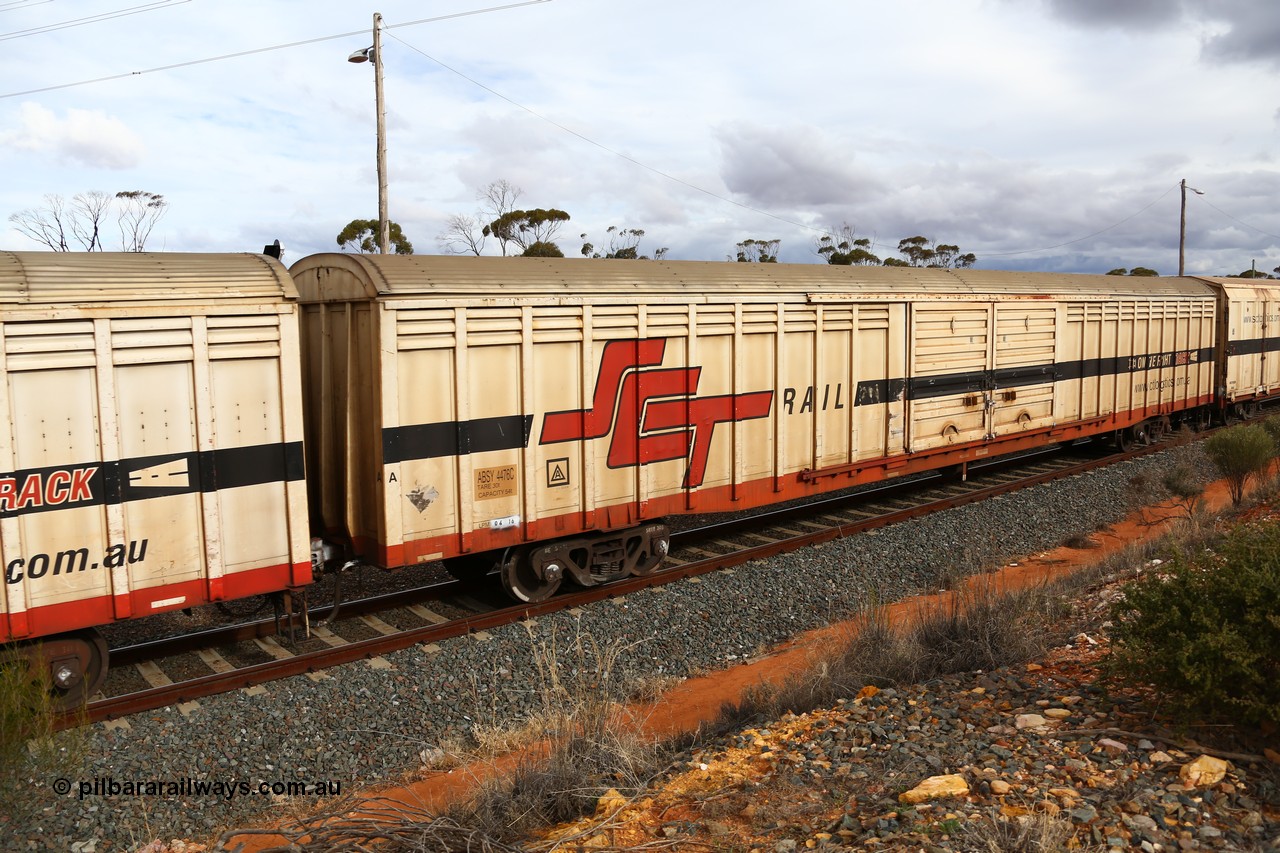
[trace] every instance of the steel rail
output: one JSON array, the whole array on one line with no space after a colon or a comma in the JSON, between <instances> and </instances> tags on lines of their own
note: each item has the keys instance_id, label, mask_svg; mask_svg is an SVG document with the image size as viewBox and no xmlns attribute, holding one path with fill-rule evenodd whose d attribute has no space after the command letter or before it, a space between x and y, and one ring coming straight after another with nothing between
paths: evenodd
<instances>
[{"instance_id":1,"label":"steel rail","mask_svg":"<svg viewBox=\"0 0 1280 853\"><path fill-rule=\"evenodd\" d=\"M839 523L825 528L734 551L724 555L693 560L645 576L629 578L555 597L543 603L516 605L439 624L429 625L262 663L97 701L64 718L64 725L107 720L319 670L480 631L611 598L618 598L653 586L702 575L809 546L1071 476L1120 461L1167 449L1159 443L1124 455L1113 454L1013 480L975 488L963 494L947 496L866 519ZM759 516L747 520L727 522L715 528L700 528L673 535L675 541L706 539L712 529L733 529L735 525L750 525L755 529L762 528ZM883 499L887 491L930 483L937 485L934 477L877 491L858 493L857 498L875 497ZM764 514L778 518L814 508L811 504ZM991 465L997 467L1008 464L1002 461ZM380 596L369 601L394 597Z\"/></svg>"},{"instance_id":2,"label":"steel rail","mask_svg":"<svg viewBox=\"0 0 1280 853\"><path fill-rule=\"evenodd\" d=\"M197 631L123 646L110 650L111 666L128 665L169 656L277 635L276 619L271 618ZM362 615L378 613L396 607L434 600L458 592L464 584L455 580L445 580L424 586L330 604L318 605L307 610L307 618L314 623L325 621L337 610L342 615Z\"/></svg>"}]
</instances>

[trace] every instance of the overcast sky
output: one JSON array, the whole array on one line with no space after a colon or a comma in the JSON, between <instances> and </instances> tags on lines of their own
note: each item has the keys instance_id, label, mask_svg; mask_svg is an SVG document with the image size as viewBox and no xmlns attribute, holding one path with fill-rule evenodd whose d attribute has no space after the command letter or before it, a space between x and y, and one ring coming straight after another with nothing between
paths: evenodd
<instances>
[{"instance_id":1,"label":"overcast sky","mask_svg":"<svg viewBox=\"0 0 1280 853\"><path fill-rule=\"evenodd\" d=\"M814 239L847 221L883 256L894 255L899 239L918 234L976 253L980 267L1094 272L1140 265L1176 274L1180 179L1205 193L1187 196L1187 271L1214 275L1280 266L1280 4L1274 0L814 0L556 0L455 18L503 1L218 0L0 0L0 249L40 249L10 225L8 214L41 205L46 194L131 190L161 192L171 205L147 247L172 251L255 251L278 237L289 261L336 248L334 237L350 219L376 217L374 70L345 58L371 42L372 13L383 13L391 214L420 252L435 252L448 215L474 213L477 189L502 178L523 189L522 206L563 208L573 216L557 240L568 256L577 256L583 232L602 245L608 225L646 230L641 252L666 245L671 259L724 260L744 238L781 238L783 262L815 263ZM344 33L354 35L197 64L187 63Z\"/></svg>"}]
</instances>

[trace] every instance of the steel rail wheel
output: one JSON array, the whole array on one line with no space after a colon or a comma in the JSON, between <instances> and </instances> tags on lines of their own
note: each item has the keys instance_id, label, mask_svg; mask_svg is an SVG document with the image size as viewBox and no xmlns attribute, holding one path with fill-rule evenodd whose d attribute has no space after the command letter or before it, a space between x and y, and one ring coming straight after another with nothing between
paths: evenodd
<instances>
[{"instance_id":1,"label":"steel rail wheel","mask_svg":"<svg viewBox=\"0 0 1280 853\"><path fill-rule=\"evenodd\" d=\"M500 568L500 574L503 587L512 598L525 603L537 603L547 600L557 591L563 581L564 569L557 561L549 561L537 567L531 559L534 549L527 547L510 548L504 556Z\"/></svg>"},{"instance_id":2,"label":"steel rail wheel","mask_svg":"<svg viewBox=\"0 0 1280 853\"><path fill-rule=\"evenodd\" d=\"M27 658L33 675L46 685L56 708L62 711L72 711L84 706L90 696L97 692L105 680L108 666L109 651L105 639L97 630L87 629L49 637L42 640L19 646L18 651Z\"/></svg>"},{"instance_id":3,"label":"steel rail wheel","mask_svg":"<svg viewBox=\"0 0 1280 853\"><path fill-rule=\"evenodd\" d=\"M632 572L635 576L647 576L657 570L669 552L670 542L669 533L647 540L647 552L637 555Z\"/></svg>"}]
</instances>

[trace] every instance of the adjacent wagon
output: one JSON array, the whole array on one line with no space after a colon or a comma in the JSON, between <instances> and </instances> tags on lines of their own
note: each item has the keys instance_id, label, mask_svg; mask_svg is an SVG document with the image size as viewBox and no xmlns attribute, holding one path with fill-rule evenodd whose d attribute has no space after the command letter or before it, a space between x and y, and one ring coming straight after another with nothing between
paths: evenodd
<instances>
[{"instance_id":1,"label":"adjacent wagon","mask_svg":"<svg viewBox=\"0 0 1280 853\"><path fill-rule=\"evenodd\" d=\"M0 530L6 578L0 593L0 642L41 638L54 685L72 699L90 693L106 668L106 648L93 627L119 620L307 585L312 579L303 470L296 293L281 264L259 255L5 253L0 253L0 456Z\"/></svg>"},{"instance_id":2,"label":"adjacent wagon","mask_svg":"<svg viewBox=\"0 0 1280 853\"><path fill-rule=\"evenodd\" d=\"M1222 357L1218 366L1219 404L1225 417L1232 419L1255 413L1260 403L1280 392L1280 286L1280 282L1264 279L1208 278L1203 280L1219 292L1222 308L1219 335Z\"/></svg>"}]
</instances>

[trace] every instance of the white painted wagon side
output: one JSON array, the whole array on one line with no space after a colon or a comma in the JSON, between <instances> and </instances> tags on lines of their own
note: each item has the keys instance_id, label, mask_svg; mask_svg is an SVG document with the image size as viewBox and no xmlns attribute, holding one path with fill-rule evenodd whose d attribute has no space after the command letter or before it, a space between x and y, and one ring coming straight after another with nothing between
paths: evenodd
<instances>
[{"instance_id":1,"label":"white painted wagon side","mask_svg":"<svg viewBox=\"0 0 1280 853\"><path fill-rule=\"evenodd\" d=\"M1065 421L1108 422L1116 428L1140 426L1151 419L1198 408L1207 414L1214 398L1218 307L1210 292L1187 280L1170 280L1164 285L1184 288L1183 295L1171 297L1169 293L1149 290L1118 294L1115 299L1087 301L1071 300L1060 309L1058 365L1061 365L1056 417Z\"/></svg>"},{"instance_id":2,"label":"white painted wagon side","mask_svg":"<svg viewBox=\"0 0 1280 853\"><path fill-rule=\"evenodd\" d=\"M310 487L327 527L368 560L388 566L509 549L589 532L627 529L670 514L741 509L1085 435L1107 434L1207 403L1212 383L1213 292L1192 279L1131 282L1115 277L886 268L328 254L304 258L290 269L302 299Z\"/></svg>"},{"instance_id":3,"label":"white painted wagon side","mask_svg":"<svg viewBox=\"0 0 1280 853\"><path fill-rule=\"evenodd\" d=\"M1241 406L1280 394L1280 282L1264 279L1206 278L1207 282L1221 293L1223 311L1222 334L1226 355L1225 363L1220 366L1224 405Z\"/></svg>"},{"instance_id":4,"label":"white painted wagon side","mask_svg":"<svg viewBox=\"0 0 1280 853\"><path fill-rule=\"evenodd\" d=\"M0 465L0 539L6 578L0 598L0 641L39 638L148 614L305 585L311 581L308 518L303 480L301 407L295 292L281 264L257 255L0 253Z\"/></svg>"}]
</instances>

